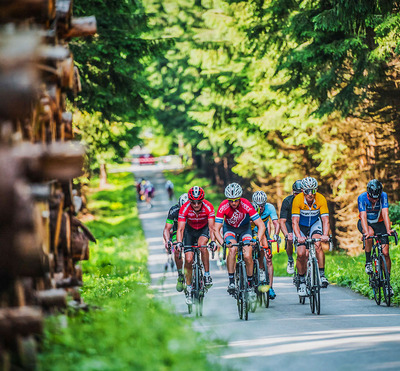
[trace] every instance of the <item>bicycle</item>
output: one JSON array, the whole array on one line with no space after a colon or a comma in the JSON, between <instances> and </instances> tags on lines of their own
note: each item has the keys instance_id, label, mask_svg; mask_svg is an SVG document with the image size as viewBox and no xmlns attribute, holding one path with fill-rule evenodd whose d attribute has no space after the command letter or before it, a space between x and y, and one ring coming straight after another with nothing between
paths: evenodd
<instances>
[{"instance_id":1,"label":"bicycle","mask_svg":"<svg viewBox=\"0 0 400 371\"><path fill-rule=\"evenodd\" d=\"M173 251L172 248L172 244L173 243L169 242L167 253L167 260L164 265L164 272L167 273L169 266L172 272L174 272L175 264L174 260L172 256Z\"/></svg>"},{"instance_id":2,"label":"bicycle","mask_svg":"<svg viewBox=\"0 0 400 371\"><path fill-rule=\"evenodd\" d=\"M193 268L192 273L192 286L191 297L196 309L196 316L198 317L203 315L203 302L205 294L208 290L204 284L204 270L200 255L200 248L209 248L208 245L186 245L182 248L193 248L194 252L194 257L192 265ZM188 304L188 313L191 314L192 312L192 304ZM212 260L214 257L214 250L211 249L212 253ZM181 257L182 250L180 250L179 257Z\"/></svg>"},{"instance_id":3,"label":"bicycle","mask_svg":"<svg viewBox=\"0 0 400 371\"><path fill-rule=\"evenodd\" d=\"M231 295L236 298L239 318L242 319L248 320L248 313L250 309L249 288L247 277L246 267L245 262L243 256L243 248L244 244L242 240L238 243L224 244L223 248L224 250L224 261L226 257L226 247L238 247L237 256L235 275L235 292Z\"/></svg>"},{"instance_id":4,"label":"bicycle","mask_svg":"<svg viewBox=\"0 0 400 371\"><path fill-rule=\"evenodd\" d=\"M321 241L321 238L316 239L314 238L307 238L305 242L306 248L309 252L308 256L306 276L306 293L310 300L310 304L311 312L314 313L320 314L321 301L320 296L321 282L317 258L316 259L315 243ZM329 241L330 243L332 239L330 235Z\"/></svg>"},{"instance_id":5,"label":"bicycle","mask_svg":"<svg viewBox=\"0 0 400 371\"><path fill-rule=\"evenodd\" d=\"M369 277L369 284L373 291L374 298L377 304L380 305L382 296L382 290L386 305L390 307L391 301L391 294L390 275L388 271L385 257L382 252L382 245L381 241L382 237L388 237L392 235L386 234L376 234L375 236L371 236L366 239L373 239L373 242L371 253L373 272ZM394 232L393 237L395 237L395 242L397 246L398 241L398 237L396 232ZM363 235L363 249L365 249L365 242L366 238ZM375 239L376 243L374 243Z\"/></svg>"}]
</instances>

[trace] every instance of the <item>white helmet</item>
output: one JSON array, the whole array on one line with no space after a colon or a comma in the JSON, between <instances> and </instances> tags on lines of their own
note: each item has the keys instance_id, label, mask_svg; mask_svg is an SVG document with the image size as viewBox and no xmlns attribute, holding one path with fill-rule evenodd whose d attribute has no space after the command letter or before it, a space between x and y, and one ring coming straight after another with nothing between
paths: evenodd
<instances>
[{"instance_id":1,"label":"white helmet","mask_svg":"<svg viewBox=\"0 0 400 371\"><path fill-rule=\"evenodd\" d=\"M232 183L225 187L225 197L229 199L235 199L241 197L243 193L242 187L237 183Z\"/></svg>"},{"instance_id":2,"label":"white helmet","mask_svg":"<svg viewBox=\"0 0 400 371\"><path fill-rule=\"evenodd\" d=\"M179 205L180 206L181 206L188 201L188 195L189 194L185 193L180 196L178 201Z\"/></svg>"},{"instance_id":3,"label":"white helmet","mask_svg":"<svg viewBox=\"0 0 400 371\"><path fill-rule=\"evenodd\" d=\"M301 186L302 190L316 190L318 187L318 183L316 179L312 177L305 177L301 182Z\"/></svg>"},{"instance_id":4,"label":"white helmet","mask_svg":"<svg viewBox=\"0 0 400 371\"><path fill-rule=\"evenodd\" d=\"M253 194L252 199L253 203L257 204L258 205L264 205L267 201L267 196L265 192L263 191L257 191Z\"/></svg>"}]
</instances>

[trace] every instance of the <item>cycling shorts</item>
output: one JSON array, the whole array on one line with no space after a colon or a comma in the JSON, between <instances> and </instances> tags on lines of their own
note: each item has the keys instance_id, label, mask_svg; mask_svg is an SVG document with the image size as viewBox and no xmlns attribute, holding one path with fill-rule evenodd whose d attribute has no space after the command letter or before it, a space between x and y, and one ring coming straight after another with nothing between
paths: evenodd
<instances>
[{"instance_id":1,"label":"cycling shorts","mask_svg":"<svg viewBox=\"0 0 400 371\"><path fill-rule=\"evenodd\" d=\"M224 223L223 228L223 234L225 243L229 244L232 240L236 240L238 242L243 241L246 245L250 244L250 242L252 238L252 234L251 227L250 223L247 224L236 228L231 226L226 223Z\"/></svg>"},{"instance_id":2,"label":"cycling shorts","mask_svg":"<svg viewBox=\"0 0 400 371\"><path fill-rule=\"evenodd\" d=\"M384 221L380 221L382 222L372 223L368 222L368 226L370 226L373 230L375 234L387 234L387 231L385 226ZM387 236L381 238L381 243L384 244L389 244L389 240ZM361 220L358 220L357 227L359 231L363 234L363 228L362 230Z\"/></svg>"},{"instance_id":3,"label":"cycling shorts","mask_svg":"<svg viewBox=\"0 0 400 371\"><path fill-rule=\"evenodd\" d=\"M208 224L204 226L205 227L199 229L195 229L190 226L186 224L184 233L183 242L184 245L197 245L198 243L199 238L203 236L207 238L207 242L210 237L209 228ZM184 253L191 252L195 251L194 250L194 249L190 247L186 248L184 248Z\"/></svg>"},{"instance_id":4,"label":"cycling shorts","mask_svg":"<svg viewBox=\"0 0 400 371\"><path fill-rule=\"evenodd\" d=\"M316 234L318 234L322 235L322 224L321 219L318 219L315 223L308 227L309 226L305 226L299 225L301 234L302 237L311 238ZM301 245L305 245L304 243L302 244L298 244L299 246Z\"/></svg>"}]
</instances>

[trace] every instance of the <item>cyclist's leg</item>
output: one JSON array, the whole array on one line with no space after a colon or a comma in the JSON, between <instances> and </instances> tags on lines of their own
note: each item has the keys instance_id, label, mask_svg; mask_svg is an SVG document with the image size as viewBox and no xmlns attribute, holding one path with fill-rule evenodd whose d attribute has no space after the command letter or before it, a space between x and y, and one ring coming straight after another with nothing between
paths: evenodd
<instances>
[{"instance_id":1,"label":"cyclist's leg","mask_svg":"<svg viewBox=\"0 0 400 371\"><path fill-rule=\"evenodd\" d=\"M232 247L228 249L228 254L226 259L229 282L228 287L228 292L232 293L235 287L234 276L236 268L236 259L237 247ZM224 238L224 242L227 244L231 243L236 244L237 242L236 233L229 228L225 223L223 227Z\"/></svg>"},{"instance_id":2,"label":"cyclist's leg","mask_svg":"<svg viewBox=\"0 0 400 371\"><path fill-rule=\"evenodd\" d=\"M388 237L383 237L381 238L382 248L382 252L385 257L388 272L390 275L391 269L391 261L389 253L389 241ZM387 234L387 231L383 221L376 223L370 225L373 229L375 234Z\"/></svg>"},{"instance_id":3,"label":"cyclist's leg","mask_svg":"<svg viewBox=\"0 0 400 371\"><path fill-rule=\"evenodd\" d=\"M372 239L368 239L366 240L365 241L365 248L366 262L366 266L369 262L370 265L372 262L371 253L372 247L372 243L373 243ZM362 230L361 220L358 220L357 227L361 234L363 234L363 228ZM375 234L374 229L372 228L370 224L368 224L368 230L369 234ZM371 267L369 272L366 273L372 273L372 267Z\"/></svg>"},{"instance_id":4,"label":"cyclist's leg","mask_svg":"<svg viewBox=\"0 0 400 371\"><path fill-rule=\"evenodd\" d=\"M190 287L191 289L192 273L192 267L194 255L193 249L190 247L184 249L185 261L184 265L185 269L185 271L186 285ZM185 226L183 241L183 244L188 246L193 245L198 241L194 241L193 234L196 232L188 225Z\"/></svg>"},{"instance_id":5,"label":"cyclist's leg","mask_svg":"<svg viewBox=\"0 0 400 371\"><path fill-rule=\"evenodd\" d=\"M246 268L247 276L252 278L253 274L253 264L252 251L252 247L250 243L252 239L252 235L250 226L249 224L248 228L243 229L239 235L239 241L243 241L244 245L243 248L243 256L246 266Z\"/></svg>"},{"instance_id":6,"label":"cyclist's leg","mask_svg":"<svg viewBox=\"0 0 400 371\"><path fill-rule=\"evenodd\" d=\"M317 239L321 238L322 234L322 223L320 218L319 220L314 223L310 228L309 235L311 238L315 238ZM315 247L316 255L318 261L318 265L320 269L324 269L325 265L325 257L324 252L321 246L321 242L320 241L315 243Z\"/></svg>"},{"instance_id":7,"label":"cyclist's leg","mask_svg":"<svg viewBox=\"0 0 400 371\"><path fill-rule=\"evenodd\" d=\"M288 257L288 261L294 262L293 261L293 241L288 239L286 247L286 252ZM287 222L285 223L288 233L293 235L292 224L291 222Z\"/></svg>"},{"instance_id":8,"label":"cyclist's leg","mask_svg":"<svg viewBox=\"0 0 400 371\"><path fill-rule=\"evenodd\" d=\"M210 237L209 236L209 228L207 224L206 226L199 231L200 235L198 239L198 245L200 246L207 245L208 242ZM200 249L201 253L201 257L206 275L210 274L209 273L209 252L207 248L206 247Z\"/></svg>"},{"instance_id":9,"label":"cyclist's leg","mask_svg":"<svg viewBox=\"0 0 400 371\"><path fill-rule=\"evenodd\" d=\"M178 249L174 249L174 257L175 263L179 274L181 271L182 273L183 261L182 255L180 259L179 256L180 255ZM172 237L172 242L175 243L176 241L176 231L174 231Z\"/></svg>"}]
</instances>

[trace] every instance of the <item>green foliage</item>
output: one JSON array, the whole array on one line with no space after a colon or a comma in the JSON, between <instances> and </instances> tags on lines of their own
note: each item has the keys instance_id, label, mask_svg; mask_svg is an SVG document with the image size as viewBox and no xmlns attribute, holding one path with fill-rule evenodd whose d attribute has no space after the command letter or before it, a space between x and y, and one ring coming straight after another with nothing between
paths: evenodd
<instances>
[{"instance_id":1,"label":"green foliage","mask_svg":"<svg viewBox=\"0 0 400 371\"><path fill-rule=\"evenodd\" d=\"M149 275L146 267L147 257L147 247L137 213L134 180L131 174L110 174L111 189L91 194L89 206L95 218L88 225L98 240L98 245L91 245L91 259L84 264L84 285L81 291L86 303L93 307L89 312L66 316L68 327L61 326L64 316L54 317L47 320L43 347L43 352L40 356L41 370L162 370L191 369L196 370L219 369L219 366L210 362L207 357L214 352L200 334L194 332L189 320L174 314L153 297L153 293L149 288Z\"/></svg>"},{"instance_id":2,"label":"green foliage","mask_svg":"<svg viewBox=\"0 0 400 371\"><path fill-rule=\"evenodd\" d=\"M391 222L395 224L400 224L400 204L398 203L396 204L391 204L389 207L389 214Z\"/></svg>"}]
</instances>

